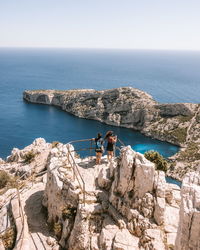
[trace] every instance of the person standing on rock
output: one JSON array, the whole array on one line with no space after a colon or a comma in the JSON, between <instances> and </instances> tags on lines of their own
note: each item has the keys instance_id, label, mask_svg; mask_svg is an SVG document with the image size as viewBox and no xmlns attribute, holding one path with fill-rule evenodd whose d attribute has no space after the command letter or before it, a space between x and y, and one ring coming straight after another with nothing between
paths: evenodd
<instances>
[{"instance_id":1,"label":"person standing on rock","mask_svg":"<svg viewBox=\"0 0 200 250\"><path fill-rule=\"evenodd\" d=\"M103 145L104 141L102 137L102 134L100 133L98 133L96 138L94 139L95 141L96 146L95 150L96 154L96 164L100 164L101 162L102 155L104 151L104 149Z\"/></svg>"},{"instance_id":2,"label":"person standing on rock","mask_svg":"<svg viewBox=\"0 0 200 250\"><path fill-rule=\"evenodd\" d=\"M107 154L107 158L109 162L112 158L114 154L114 146L117 141L117 136L113 134L113 131L109 131L106 133L105 140L107 140L107 148L106 146Z\"/></svg>"}]
</instances>

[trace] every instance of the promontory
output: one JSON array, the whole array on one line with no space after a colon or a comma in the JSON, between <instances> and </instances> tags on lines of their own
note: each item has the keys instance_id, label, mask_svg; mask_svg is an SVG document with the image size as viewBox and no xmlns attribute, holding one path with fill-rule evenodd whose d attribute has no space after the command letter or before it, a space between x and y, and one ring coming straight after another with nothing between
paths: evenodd
<instances>
[{"instance_id":1,"label":"promontory","mask_svg":"<svg viewBox=\"0 0 200 250\"><path fill-rule=\"evenodd\" d=\"M181 146L181 150L175 156L171 157L171 163L168 170L168 174L178 179L182 179L183 175L191 169L196 170L200 164L200 155L199 148L200 140L199 136L200 128L200 104L187 103L163 104L156 101L148 94L140 90L130 87L124 87L99 91L91 89L80 89L59 91L57 90L25 90L22 97L27 101L33 103L44 104L58 106L65 111L81 118L92 119L111 125L131 128L139 131L147 136Z\"/></svg>"}]
</instances>

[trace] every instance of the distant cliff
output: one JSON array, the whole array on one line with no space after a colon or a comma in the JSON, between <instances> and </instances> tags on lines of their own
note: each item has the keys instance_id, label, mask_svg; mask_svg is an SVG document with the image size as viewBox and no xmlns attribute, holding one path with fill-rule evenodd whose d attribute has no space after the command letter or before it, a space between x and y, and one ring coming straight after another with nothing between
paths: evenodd
<instances>
[{"instance_id":1,"label":"distant cliff","mask_svg":"<svg viewBox=\"0 0 200 250\"><path fill-rule=\"evenodd\" d=\"M23 98L29 102L59 106L65 111L82 118L98 120L107 124L135 129L150 137L169 142L184 147L183 150L174 157L174 162L171 166L169 173L180 179L187 171L188 168L196 168L199 163L200 159L199 145L200 141L199 135L200 129L200 105L198 104L185 103L169 104L161 104L157 102L148 94L140 90L129 87L122 87L124 88L119 88L101 91L91 90L69 90L65 91L49 90L38 90L24 91ZM177 165L177 158L181 164Z\"/></svg>"}]
</instances>

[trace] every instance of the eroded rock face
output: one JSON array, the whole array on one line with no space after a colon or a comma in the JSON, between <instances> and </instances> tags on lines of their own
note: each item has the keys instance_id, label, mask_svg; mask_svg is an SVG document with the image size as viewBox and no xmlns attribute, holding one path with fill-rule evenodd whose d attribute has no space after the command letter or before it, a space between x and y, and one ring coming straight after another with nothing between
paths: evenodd
<instances>
[{"instance_id":1,"label":"eroded rock face","mask_svg":"<svg viewBox=\"0 0 200 250\"><path fill-rule=\"evenodd\" d=\"M196 249L200 249L200 237L199 239L200 231L200 178L199 173L192 172L194 173L187 174L184 179L183 182L181 192L181 199L180 216L180 220L176 242L176 248L177 250Z\"/></svg>"}]
</instances>

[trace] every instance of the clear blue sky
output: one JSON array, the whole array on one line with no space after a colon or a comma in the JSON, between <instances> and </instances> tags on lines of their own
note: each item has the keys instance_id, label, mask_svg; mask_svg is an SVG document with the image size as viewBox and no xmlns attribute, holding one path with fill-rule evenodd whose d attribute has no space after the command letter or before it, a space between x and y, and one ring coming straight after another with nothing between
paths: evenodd
<instances>
[{"instance_id":1,"label":"clear blue sky","mask_svg":"<svg viewBox=\"0 0 200 250\"><path fill-rule=\"evenodd\" d=\"M115 48L138 49L161 49L200 50L200 0L0 0L0 47L47 47L92 48Z\"/></svg>"}]
</instances>

